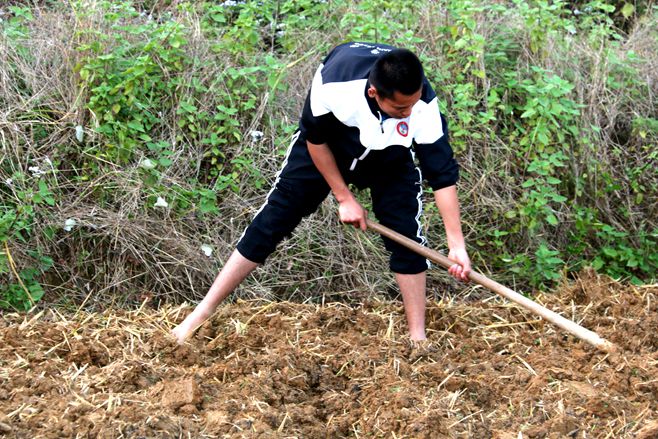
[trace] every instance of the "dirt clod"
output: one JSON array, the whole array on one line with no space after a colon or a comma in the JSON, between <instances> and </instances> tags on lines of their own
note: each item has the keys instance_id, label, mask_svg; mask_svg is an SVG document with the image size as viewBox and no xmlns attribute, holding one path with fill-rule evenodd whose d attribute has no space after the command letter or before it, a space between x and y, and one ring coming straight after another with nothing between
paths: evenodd
<instances>
[{"instance_id":1,"label":"dirt clod","mask_svg":"<svg viewBox=\"0 0 658 439\"><path fill-rule=\"evenodd\" d=\"M192 378L188 378L181 381L170 381L165 383L161 401L163 406L173 409L175 409L183 407L187 413L197 404L201 401L202 397L198 383Z\"/></svg>"}]
</instances>

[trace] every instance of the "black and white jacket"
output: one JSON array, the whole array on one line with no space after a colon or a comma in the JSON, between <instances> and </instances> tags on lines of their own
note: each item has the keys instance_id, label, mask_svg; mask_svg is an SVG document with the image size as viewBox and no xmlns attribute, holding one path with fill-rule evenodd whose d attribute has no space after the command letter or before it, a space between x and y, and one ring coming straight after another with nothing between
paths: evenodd
<instances>
[{"instance_id":1,"label":"black and white jacket","mask_svg":"<svg viewBox=\"0 0 658 439\"><path fill-rule=\"evenodd\" d=\"M378 56L394 48L388 45L364 43L346 43L332 50L315 73L310 91L307 97L300 121L301 138L315 144L327 143L335 156L338 167L343 175L359 173L361 169L383 170L390 164L405 160L413 160L414 151L419 163L423 176L434 190L453 185L458 181L458 166L448 141L446 122L439 111L436 95L428 81L424 79L421 98L414 106L409 117L402 119L390 117L379 108L375 100L367 95L369 72Z\"/></svg>"}]
</instances>

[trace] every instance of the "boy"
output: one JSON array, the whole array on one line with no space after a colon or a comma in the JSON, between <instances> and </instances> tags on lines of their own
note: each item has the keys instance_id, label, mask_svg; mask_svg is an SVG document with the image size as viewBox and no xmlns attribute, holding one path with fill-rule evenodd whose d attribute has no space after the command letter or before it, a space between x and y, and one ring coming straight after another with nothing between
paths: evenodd
<instances>
[{"instance_id":1,"label":"boy","mask_svg":"<svg viewBox=\"0 0 658 439\"><path fill-rule=\"evenodd\" d=\"M421 63L412 52L382 44L346 43L332 50L317 70L300 119L298 131L294 136L283 165L265 202L241 237L235 250L198 306L172 333L180 344L212 314L218 305L260 264L272 253L279 242L291 233L304 216L311 214L331 191L339 204L339 220L365 230L367 213L352 194L349 185L370 189L374 214L382 224L420 243L425 243L420 222L423 177L429 182L445 226L450 258L457 263L448 270L455 279L466 281L471 268L462 232L456 187L458 167L447 139L446 122L439 112L436 95L424 75ZM386 248L391 252L390 265L401 291L411 341L425 340L425 301L427 260L396 243L384 238ZM415 157L421 168L415 166Z\"/></svg>"}]
</instances>

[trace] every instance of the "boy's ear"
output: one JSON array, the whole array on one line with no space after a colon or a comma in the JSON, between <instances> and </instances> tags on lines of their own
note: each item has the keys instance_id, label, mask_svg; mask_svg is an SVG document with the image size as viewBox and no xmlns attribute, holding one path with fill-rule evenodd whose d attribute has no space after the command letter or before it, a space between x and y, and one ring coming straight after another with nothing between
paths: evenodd
<instances>
[{"instance_id":1,"label":"boy's ear","mask_svg":"<svg viewBox=\"0 0 658 439\"><path fill-rule=\"evenodd\" d=\"M377 95L377 91L375 87L371 85L370 85L367 91L368 96L371 98L375 98Z\"/></svg>"}]
</instances>

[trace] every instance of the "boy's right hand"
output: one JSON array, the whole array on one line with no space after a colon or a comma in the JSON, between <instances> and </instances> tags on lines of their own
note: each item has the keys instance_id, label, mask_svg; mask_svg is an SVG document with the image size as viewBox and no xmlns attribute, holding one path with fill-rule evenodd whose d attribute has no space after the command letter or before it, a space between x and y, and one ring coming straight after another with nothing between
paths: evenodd
<instances>
[{"instance_id":1,"label":"boy's right hand","mask_svg":"<svg viewBox=\"0 0 658 439\"><path fill-rule=\"evenodd\" d=\"M368 213L352 195L339 203L339 217L340 221L346 224L350 224L364 231L367 229L366 220Z\"/></svg>"}]
</instances>

